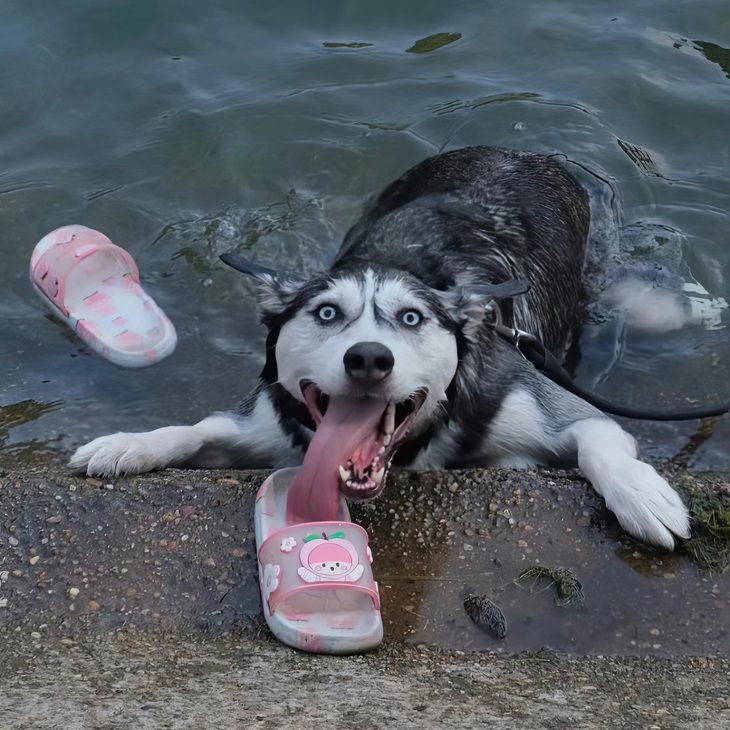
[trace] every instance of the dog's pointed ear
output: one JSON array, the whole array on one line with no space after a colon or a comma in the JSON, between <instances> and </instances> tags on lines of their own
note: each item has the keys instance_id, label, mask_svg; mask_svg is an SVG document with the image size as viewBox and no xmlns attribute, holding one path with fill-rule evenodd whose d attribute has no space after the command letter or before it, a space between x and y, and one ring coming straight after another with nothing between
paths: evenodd
<instances>
[{"instance_id":1,"label":"dog's pointed ear","mask_svg":"<svg viewBox=\"0 0 730 730\"><path fill-rule=\"evenodd\" d=\"M527 280L521 279L513 279L497 284L483 283L455 287L442 294L446 302L449 312L459 325L465 337L472 339L483 322L493 303L498 303L502 300L525 294L530 290L531 286Z\"/></svg>"},{"instance_id":2,"label":"dog's pointed ear","mask_svg":"<svg viewBox=\"0 0 730 730\"><path fill-rule=\"evenodd\" d=\"M284 312L293 301L305 280L293 272L277 270L271 267L251 261L238 253L228 253L220 256L222 261L233 268L256 278L258 282L258 300L264 322L268 323L272 318Z\"/></svg>"}]
</instances>

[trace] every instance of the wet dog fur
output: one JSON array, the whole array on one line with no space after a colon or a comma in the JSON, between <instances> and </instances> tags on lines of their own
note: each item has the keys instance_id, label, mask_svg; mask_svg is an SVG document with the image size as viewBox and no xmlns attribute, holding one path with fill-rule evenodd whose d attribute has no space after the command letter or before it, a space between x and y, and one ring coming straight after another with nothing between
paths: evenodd
<instances>
[{"instance_id":1,"label":"wet dog fur","mask_svg":"<svg viewBox=\"0 0 730 730\"><path fill-rule=\"evenodd\" d=\"M266 363L257 387L234 413L217 413L192 426L170 426L146 433L120 433L95 439L75 452L70 465L91 475L131 474L173 466L197 468L280 467L300 464L330 398L378 398L399 408L391 440L378 427L382 459L366 464L342 464L340 488L351 499L369 498L381 491L389 462L408 468L449 468L479 466L515 468L556 464L578 466L630 535L672 550L676 537L689 537L689 515L679 496L651 466L638 460L636 441L613 420L541 375L492 327L495 321L535 334L554 354L562 355L583 323L586 303L583 275L591 210L585 190L560 164L548 157L527 152L475 146L441 154L416 165L372 199L348 234L330 270L307 279L259 266L235 255L228 262L259 279L259 306L268 331ZM503 297L498 284L524 279L531 284L527 294Z\"/></svg>"}]
</instances>

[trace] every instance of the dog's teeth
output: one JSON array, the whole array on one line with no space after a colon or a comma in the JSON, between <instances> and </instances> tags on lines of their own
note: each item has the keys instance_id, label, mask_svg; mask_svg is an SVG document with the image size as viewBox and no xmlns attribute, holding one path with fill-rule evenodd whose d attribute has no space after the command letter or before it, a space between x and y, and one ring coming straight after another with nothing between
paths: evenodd
<instances>
[{"instance_id":1,"label":"dog's teeth","mask_svg":"<svg viewBox=\"0 0 730 730\"><path fill-rule=\"evenodd\" d=\"M392 435L395 429L395 406L393 402L389 402L386 411L383 423L383 432L387 435Z\"/></svg>"},{"instance_id":2,"label":"dog's teeth","mask_svg":"<svg viewBox=\"0 0 730 730\"><path fill-rule=\"evenodd\" d=\"M382 483L385 472L385 467L377 471L372 471L371 476L372 480L378 485Z\"/></svg>"},{"instance_id":3,"label":"dog's teeth","mask_svg":"<svg viewBox=\"0 0 730 730\"><path fill-rule=\"evenodd\" d=\"M346 481L346 486L350 488L354 487L353 486L353 481L354 480L350 479Z\"/></svg>"},{"instance_id":4,"label":"dog's teeth","mask_svg":"<svg viewBox=\"0 0 730 730\"><path fill-rule=\"evenodd\" d=\"M378 452L378 454L379 456L385 454L386 449L385 446L381 446L381 447Z\"/></svg>"},{"instance_id":5,"label":"dog's teeth","mask_svg":"<svg viewBox=\"0 0 730 730\"><path fill-rule=\"evenodd\" d=\"M392 439L392 435L390 434L385 434L382 439L382 444L386 447L390 444Z\"/></svg>"},{"instance_id":6,"label":"dog's teeth","mask_svg":"<svg viewBox=\"0 0 730 730\"><path fill-rule=\"evenodd\" d=\"M339 472L341 479L343 483L347 483L352 477L352 470L346 470L341 464L339 467Z\"/></svg>"}]
</instances>

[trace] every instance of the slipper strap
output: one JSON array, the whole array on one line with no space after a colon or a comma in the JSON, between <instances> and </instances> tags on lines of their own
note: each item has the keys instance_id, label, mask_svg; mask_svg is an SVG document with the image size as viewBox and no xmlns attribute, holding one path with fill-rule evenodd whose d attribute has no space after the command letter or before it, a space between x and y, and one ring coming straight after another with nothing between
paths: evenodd
<instances>
[{"instance_id":1,"label":"slipper strap","mask_svg":"<svg viewBox=\"0 0 730 730\"><path fill-rule=\"evenodd\" d=\"M291 598L299 593L310 593L313 591L322 591L326 590L331 592L340 590L355 591L367 594L372 600L374 609L379 612L380 610L380 604L379 593L377 589L377 583L373 582L373 587L351 583L333 582L316 583L304 584L291 588L287 591L279 591L275 598L273 595L269 598L269 611L273 615L279 605L283 601Z\"/></svg>"},{"instance_id":2,"label":"slipper strap","mask_svg":"<svg viewBox=\"0 0 730 730\"><path fill-rule=\"evenodd\" d=\"M373 578L371 564L372 559L368 544L368 533L360 526L350 522L317 522L298 524L275 531L262 543L258 553L259 565L259 576L263 600L268 601L269 611L273 614L280 603L299 593L326 590L332 591L351 590L365 593L371 597L375 610L380 611L380 602L377 584Z\"/></svg>"},{"instance_id":3,"label":"slipper strap","mask_svg":"<svg viewBox=\"0 0 730 730\"><path fill-rule=\"evenodd\" d=\"M70 313L65 305L66 282L71 271L80 261L93 254L101 252L111 252L117 260L136 283L139 283L139 271L132 257L127 251L111 242L107 237L97 231L89 230L74 233L69 240L54 244L47 249L34 264L31 269L31 280L67 317Z\"/></svg>"}]
</instances>

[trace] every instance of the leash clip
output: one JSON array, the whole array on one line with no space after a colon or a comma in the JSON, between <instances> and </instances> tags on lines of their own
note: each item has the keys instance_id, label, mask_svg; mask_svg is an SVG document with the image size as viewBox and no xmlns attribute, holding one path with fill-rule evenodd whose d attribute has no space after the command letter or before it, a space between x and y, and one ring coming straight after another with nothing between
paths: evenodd
<instances>
[{"instance_id":1,"label":"leash clip","mask_svg":"<svg viewBox=\"0 0 730 730\"><path fill-rule=\"evenodd\" d=\"M544 349L536 336L526 331L513 327L508 327L502 323L501 310L498 304L495 300L491 300L485 308L485 310L494 315L494 321L488 324L500 337L515 347L520 354L524 359L537 367L537 364L534 358L530 356L531 352L536 351L544 353Z\"/></svg>"},{"instance_id":2,"label":"leash clip","mask_svg":"<svg viewBox=\"0 0 730 730\"><path fill-rule=\"evenodd\" d=\"M538 341L536 337L530 333L519 329L505 326L500 323L492 323L493 328L502 338L507 340L519 350L521 351L520 346L522 340L532 342Z\"/></svg>"}]
</instances>

